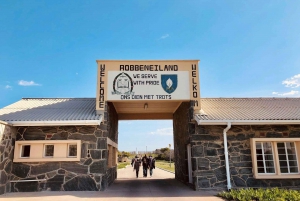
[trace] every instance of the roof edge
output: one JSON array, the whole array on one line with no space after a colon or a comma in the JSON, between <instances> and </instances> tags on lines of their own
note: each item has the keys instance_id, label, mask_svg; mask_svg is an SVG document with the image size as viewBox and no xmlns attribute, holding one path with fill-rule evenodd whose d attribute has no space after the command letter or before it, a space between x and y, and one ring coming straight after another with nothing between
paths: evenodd
<instances>
[{"instance_id":1,"label":"roof edge","mask_svg":"<svg viewBox=\"0 0 300 201\"><path fill-rule=\"evenodd\" d=\"M0 120L0 124L6 125L10 125L11 127L11 124L7 122Z\"/></svg>"},{"instance_id":2,"label":"roof edge","mask_svg":"<svg viewBox=\"0 0 300 201\"><path fill-rule=\"evenodd\" d=\"M228 99L234 100L241 99L248 99L246 100L253 99L258 100L273 99L300 99L300 97L279 97L271 96L267 96L265 97L201 97L200 100L215 99L221 100Z\"/></svg>"},{"instance_id":3,"label":"roof edge","mask_svg":"<svg viewBox=\"0 0 300 201\"><path fill-rule=\"evenodd\" d=\"M89 99L89 100L91 99L96 100L96 97L77 97L79 98L73 97L47 97L49 98L45 97L24 97L22 98L21 99L21 100L28 99L47 99L51 100L62 99L77 99L75 100L80 99L80 100L84 99Z\"/></svg>"},{"instance_id":4,"label":"roof edge","mask_svg":"<svg viewBox=\"0 0 300 201\"><path fill-rule=\"evenodd\" d=\"M300 120L200 120L197 118L193 118L197 121L198 125L227 125L230 121L231 125L253 125L278 124L300 124Z\"/></svg>"},{"instance_id":5,"label":"roof edge","mask_svg":"<svg viewBox=\"0 0 300 201\"><path fill-rule=\"evenodd\" d=\"M13 126L59 126L84 125L100 125L102 121L103 117L101 114L101 118L98 120L78 120L60 121L10 121L7 123Z\"/></svg>"},{"instance_id":6,"label":"roof edge","mask_svg":"<svg viewBox=\"0 0 300 201\"><path fill-rule=\"evenodd\" d=\"M110 60L105 60L97 59L96 62L135 62L133 61L140 62L164 62L175 61L179 62L194 61L198 61L198 62L201 60L197 59L178 59L172 60L172 59L152 60L112 60L114 59Z\"/></svg>"}]
</instances>

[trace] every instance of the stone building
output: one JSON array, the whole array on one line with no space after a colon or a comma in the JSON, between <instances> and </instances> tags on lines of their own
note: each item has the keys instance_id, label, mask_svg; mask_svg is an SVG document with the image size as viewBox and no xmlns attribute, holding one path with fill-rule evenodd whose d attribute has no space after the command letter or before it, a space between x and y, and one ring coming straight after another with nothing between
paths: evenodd
<instances>
[{"instance_id":1,"label":"stone building","mask_svg":"<svg viewBox=\"0 0 300 201\"><path fill-rule=\"evenodd\" d=\"M21 192L50 190L55 191L59 190L70 191L92 191L103 190L116 179L117 137L117 131L118 125L114 108L107 104L106 107L109 112L102 115L96 115L95 110L95 98L78 98L74 99L23 99L0 110L1 118L8 122L0 122L0 136L1 140L0 151L0 193L11 192Z\"/></svg>"},{"instance_id":2,"label":"stone building","mask_svg":"<svg viewBox=\"0 0 300 201\"><path fill-rule=\"evenodd\" d=\"M191 176L195 189L217 189L221 188L226 189L248 187L274 187L299 188L300 180L299 162L300 152L300 98L201 98L201 104L202 110L201 114L194 114L189 103L182 104L178 110L190 111L186 117L178 116L182 122L190 115L191 122L186 122L185 135L182 130L177 131L174 125L174 138L177 132L181 133L180 138L186 140L181 143L190 145L191 153ZM189 176L180 173L190 171L182 170L176 173L176 177L185 182L188 182ZM177 151L176 157L181 154L183 158L185 153L180 153L178 149L174 149Z\"/></svg>"},{"instance_id":3,"label":"stone building","mask_svg":"<svg viewBox=\"0 0 300 201\"><path fill-rule=\"evenodd\" d=\"M202 114L194 114L191 102L182 103L174 114L174 144L176 173L175 178L186 183L192 183L195 190L204 189L219 189L247 187L279 187L298 188L300 181L299 167L300 131L300 98L203 98L201 100ZM118 117L112 104L107 103L104 115L96 115L94 109L95 98L77 98L73 99L23 99L11 105L1 109L0 135L1 139L0 152L0 193L52 190L77 191L87 190L92 191L105 190L117 177L116 160ZM68 158L64 156L50 156L45 158L42 154L45 150L38 150L46 145L61 146L68 144L77 144L77 157ZM26 146L31 145L31 150L41 154L28 157L22 157L22 153L26 155ZM224 150L228 150L228 164L226 164L226 155ZM227 137L227 148L223 145Z\"/></svg>"},{"instance_id":4,"label":"stone building","mask_svg":"<svg viewBox=\"0 0 300 201\"><path fill-rule=\"evenodd\" d=\"M192 186L194 190L207 189L225 189L249 187L277 187L298 188L300 181L300 98L201 98L196 75L198 75L198 61L190 61L98 61L98 75L97 98L25 98L4 108L0 109L0 195L7 192L50 191L104 191L117 177L118 121L126 119L173 119L175 178ZM151 71L155 68L163 70L162 66L166 66L167 71L173 68L173 72L154 72L147 74L152 84L161 82L160 75L166 77L167 86L157 85L155 90L136 90L140 93L149 93L143 96L148 100L128 100L135 89L133 83L134 77L145 76L134 71L135 75L117 71L119 67L123 70L137 69L142 70L146 68ZM177 80L176 73L180 84L186 80L184 87L176 89L177 85L171 90L165 90L168 95L154 95L163 87L171 87ZM173 100L149 100L150 97L171 97L178 90L185 90L185 96L182 100L179 92ZM117 96L123 93L127 86L126 93L119 101ZM114 71L110 75L109 64ZM111 93L108 97L104 97L106 93ZM190 87L190 91L185 88Z\"/></svg>"}]
</instances>

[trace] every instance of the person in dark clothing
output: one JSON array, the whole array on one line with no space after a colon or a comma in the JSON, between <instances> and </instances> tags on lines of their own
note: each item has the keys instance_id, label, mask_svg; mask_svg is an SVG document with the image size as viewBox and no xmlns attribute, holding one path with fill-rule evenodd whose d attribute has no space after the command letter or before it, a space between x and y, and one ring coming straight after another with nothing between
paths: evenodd
<instances>
[{"instance_id":1,"label":"person in dark clothing","mask_svg":"<svg viewBox=\"0 0 300 201\"><path fill-rule=\"evenodd\" d=\"M153 171L154 168L155 170L155 159L151 157L153 156L150 155L149 160L149 167L150 177L152 177Z\"/></svg>"},{"instance_id":2,"label":"person in dark clothing","mask_svg":"<svg viewBox=\"0 0 300 201\"><path fill-rule=\"evenodd\" d=\"M147 177L147 171L149 167L149 159L146 155L145 153L145 155L142 159L143 171L143 177Z\"/></svg>"},{"instance_id":3,"label":"person in dark clothing","mask_svg":"<svg viewBox=\"0 0 300 201\"><path fill-rule=\"evenodd\" d=\"M136 158L132 158L131 164L132 166L132 168L135 160L135 159Z\"/></svg>"},{"instance_id":4,"label":"person in dark clothing","mask_svg":"<svg viewBox=\"0 0 300 201\"><path fill-rule=\"evenodd\" d=\"M134 162L133 166L135 171L136 171L136 178L138 178L140 166L141 166L141 160L137 157L139 156L136 156Z\"/></svg>"}]
</instances>

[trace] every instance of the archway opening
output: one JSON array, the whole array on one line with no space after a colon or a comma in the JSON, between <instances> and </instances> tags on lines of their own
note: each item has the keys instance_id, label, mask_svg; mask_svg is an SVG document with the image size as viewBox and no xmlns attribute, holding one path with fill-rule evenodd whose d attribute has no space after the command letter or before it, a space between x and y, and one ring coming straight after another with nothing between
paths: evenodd
<instances>
[{"instance_id":1,"label":"archway opening","mask_svg":"<svg viewBox=\"0 0 300 201\"><path fill-rule=\"evenodd\" d=\"M123 120L119 121L118 142L119 157L118 160L119 163L124 163L124 161L130 164L130 169L134 169L131 165L132 159L134 159L136 156L140 158L146 155L147 157L152 156L155 160L155 165L157 170L161 171L161 170L169 172L168 174L155 174L156 170L153 170L153 177L158 179L167 178L175 178L174 153L173 120ZM132 174L126 176L118 174L118 178L122 178L135 179L135 172L130 173ZM140 167L140 172L139 174L142 178L143 174L143 167ZM150 177L150 173L148 168L147 172L147 176Z\"/></svg>"}]
</instances>

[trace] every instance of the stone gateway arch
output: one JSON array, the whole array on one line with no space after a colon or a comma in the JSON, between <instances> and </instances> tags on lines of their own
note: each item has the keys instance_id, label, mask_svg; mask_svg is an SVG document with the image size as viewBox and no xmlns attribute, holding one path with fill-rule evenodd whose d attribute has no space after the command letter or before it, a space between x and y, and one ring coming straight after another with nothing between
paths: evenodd
<instances>
[{"instance_id":1,"label":"stone gateway arch","mask_svg":"<svg viewBox=\"0 0 300 201\"><path fill-rule=\"evenodd\" d=\"M191 152L191 147L189 141L189 132L191 132L191 124L195 124L193 113L200 113L200 88L198 66L199 60L138 61L109 61L97 60L98 70L98 78L96 102L96 106L97 114L101 114L105 116L106 108L110 108L108 116L114 116L113 121L113 127L117 126L119 120L127 120L168 119L173 120L174 142L175 163L176 169L175 174L175 178L181 181L186 182L193 183L192 173ZM117 141L117 129L110 135L114 136L115 141Z\"/></svg>"}]
</instances>

